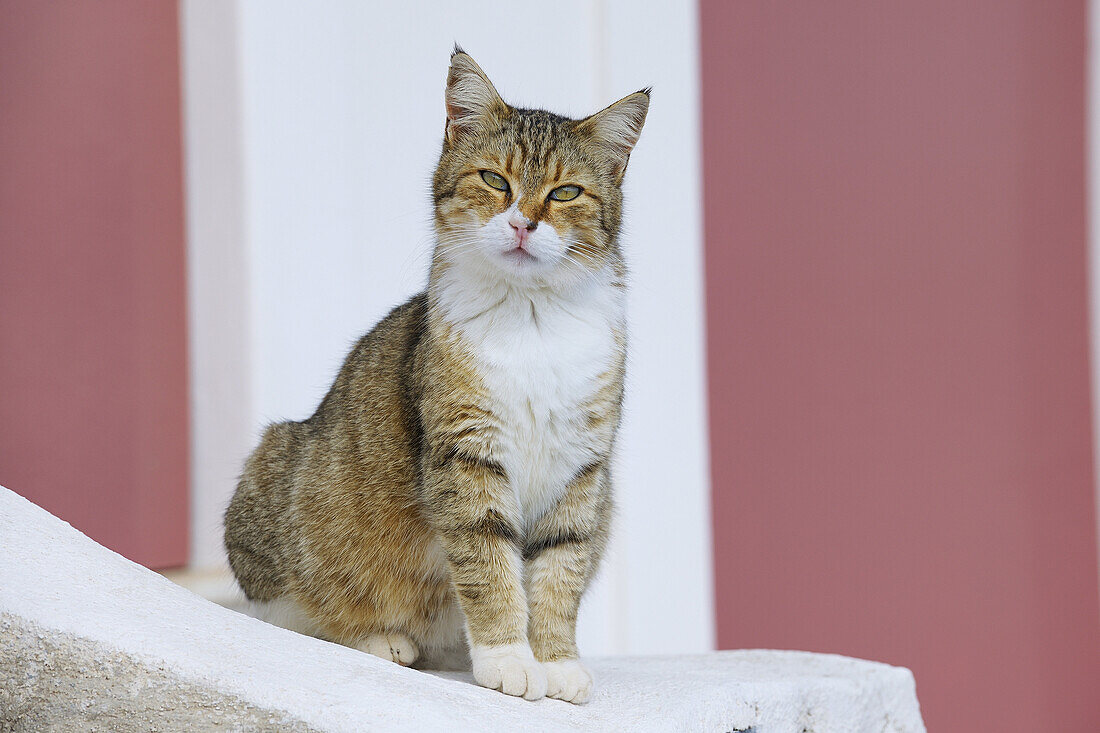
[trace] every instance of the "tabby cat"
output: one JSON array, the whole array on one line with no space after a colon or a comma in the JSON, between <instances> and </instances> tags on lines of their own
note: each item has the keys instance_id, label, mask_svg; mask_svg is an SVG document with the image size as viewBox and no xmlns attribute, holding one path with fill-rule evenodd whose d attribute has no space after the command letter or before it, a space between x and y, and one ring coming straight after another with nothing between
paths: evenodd
<instances>
[{"instance_id":1,"label":"tabby cat","mask_svg":"<svg viewBox=\"0 0 1100 733\"><path fill-rule=\"evenodd\" d=\"M625 268L619 242L623 176L648 111L648 88L581 120L507 105L472 57L455 47L447 79L445 136L432 187L436 240L427 289L394 310L356 344L315 413L306 421L271 424L249 458L225 517L225 541L232 568L245 594L276 622L407 665L438 666L455 654L468 659L478 684L532 700L547 696L582 704L591 696L592 676L578 658L575 630L579 601L605 549L612 506L610 460L620 419L625 361Z\"/></svg>"}]
</instances>

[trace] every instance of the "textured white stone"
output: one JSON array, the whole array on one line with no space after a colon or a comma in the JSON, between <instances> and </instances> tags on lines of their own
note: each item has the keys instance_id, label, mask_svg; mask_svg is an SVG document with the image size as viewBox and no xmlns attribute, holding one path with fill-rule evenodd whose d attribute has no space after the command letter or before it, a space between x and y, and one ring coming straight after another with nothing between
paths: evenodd
<instances>
[{"instance_id":1,"label":"textured white stone","mask_svg":"<svg viewBox=\"0 0 1100 733\"><path fill-rule=\"evenodd\" d=\"M404 668L357 651L290 632L215 605L100 546L59 519L0 486L0 689L0 730L102 725L102 730L170 729L208 725L247 730L272 727L329 731L394 730L653 730L848 733L915 733L923 730L912 674L907 669L843 657L784 651L739 651L679 657L589 659L596 681L592 702L581 707L550 699L532 703L473 686L469 674L430 674Z\"/></svg>"}]
</instances>

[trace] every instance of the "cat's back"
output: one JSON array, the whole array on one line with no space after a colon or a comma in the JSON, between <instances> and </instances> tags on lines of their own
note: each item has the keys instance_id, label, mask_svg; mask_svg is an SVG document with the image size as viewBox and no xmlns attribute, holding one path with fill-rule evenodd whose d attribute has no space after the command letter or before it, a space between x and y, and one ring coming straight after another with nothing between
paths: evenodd
<instances>
[{"instance_id":1,"label":"cat's back","mask_svg":"<svg viewBox=\"0 0 1100 733\"><path fill-rule=\"evenodd\" d=\"M353 514L359 522L380 494L404 494L414 473L412 450L416 440L415 397L411 381L416 350L423 334L427 298L421 293L394 309L352 347L334 383L313 415L302 422L290 421L268 425L257 448L250 455L225 515L225 541L230 564L248 598L265 601L282 595L295 574L302 546L311 544L310 528L321 523L331 529ZM362 492L364 484L378 491Z\"/></svg>"},{"instance_id":2,"label":"cat's back","mask_svg":"<svg viewBox=\"0 0 1100 733\"><path fill-rule=\"evenodd\" d=\"M356 343L347 357L336 379L315 413L305 422L319 430L333 430L346 437L382 429L384 423L390 423L386 430L403 429L413 407L417 350L427 330L427 295L420 293L394 309Z\"/></svg>"}]
</instances>

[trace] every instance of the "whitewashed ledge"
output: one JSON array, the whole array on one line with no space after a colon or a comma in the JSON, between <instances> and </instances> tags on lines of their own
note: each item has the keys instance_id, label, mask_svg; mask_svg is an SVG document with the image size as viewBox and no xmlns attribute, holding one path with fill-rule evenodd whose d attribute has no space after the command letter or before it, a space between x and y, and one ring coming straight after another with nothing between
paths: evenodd
<instances>
[{"instance_id":1,"label":"whitewashed ledge","mask_svg":"<svg viewBox=\"0 0 1100 733\"><path fill-rule=\"evenodd\" d=\"M456 731L467 730L752 731L756 733L914 733L924 731L912 676L907 669L837 656L777 651L737 651L685 657L589 659L597 682L592 702L581 707L550 699L531 703L477 687L468 675L429 674L403 668L359 652L289 632L215 605L104 548L23 498L0 486L0 731L77 730L121 731L180 730Z\"/></svg>"}]
</instances>

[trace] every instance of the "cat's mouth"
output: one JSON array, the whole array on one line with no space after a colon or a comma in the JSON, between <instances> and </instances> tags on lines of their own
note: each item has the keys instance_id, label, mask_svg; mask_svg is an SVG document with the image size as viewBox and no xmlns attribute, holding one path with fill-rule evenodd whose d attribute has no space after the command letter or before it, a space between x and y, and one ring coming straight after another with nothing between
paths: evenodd
<instances>
[{"instance_id":1,"label":"cat's mouth","mask_svg":"<svg viewBox=\"0 0 1100 733\"><path fill-rule=\"evenodd\" d=\"M521 246L517 246L506 251L502 254L508 261L519 264L535 262L539 259L526 248Z\"/></svg>"}]
</instances>

